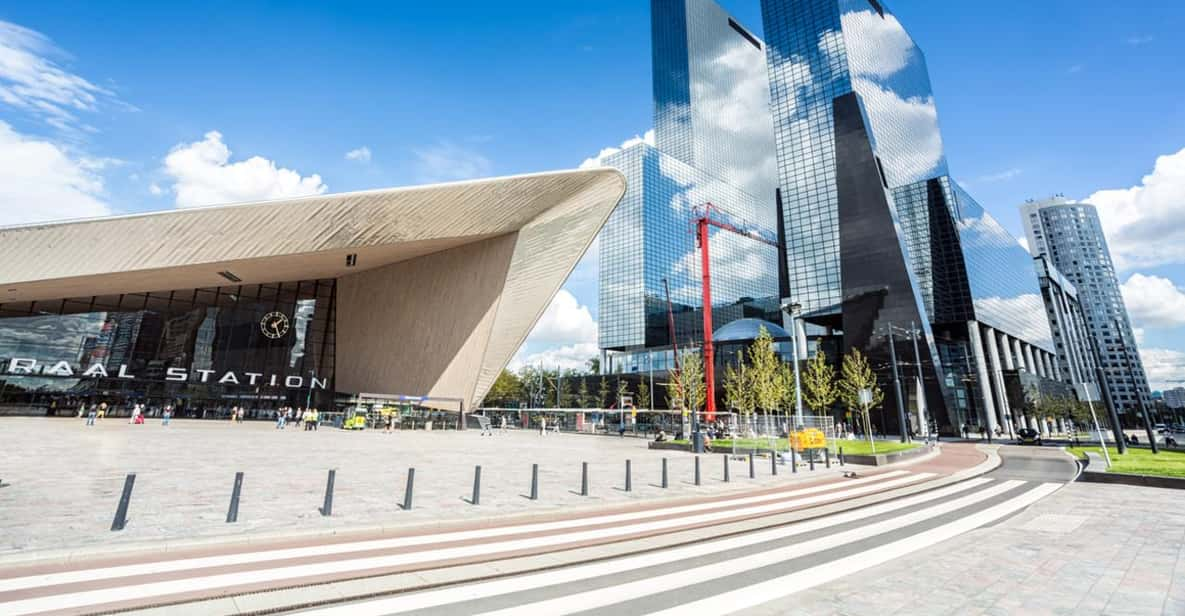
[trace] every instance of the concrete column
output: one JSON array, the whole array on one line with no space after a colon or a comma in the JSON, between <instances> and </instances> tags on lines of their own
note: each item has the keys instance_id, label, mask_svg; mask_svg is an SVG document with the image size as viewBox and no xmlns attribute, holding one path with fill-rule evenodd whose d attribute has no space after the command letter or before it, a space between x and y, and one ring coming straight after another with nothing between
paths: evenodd
<instances>
[{"instance_id":1,"label":"concrete column","mask_svg":"<svg viewBox=\"0 0 1185 616\"><path fill-rule=\"evenodd\" d=\"M1008 421L1009 411L1007 398L1000 366L999 345L998 333L993 329L987 326L984 333L984 339L986 343L988 360L993 387L995 391L999 423L1004 432L1010 432Z\"/></svg>"},{"instance_id":2,"label":"concrete column","mask_svg":"<svg viewBox=\"0 0 1185 616\"><path fill-rule=\"evenodd\" d=\"M1031 345L1025 343L1021 343L1021 347L1024 359L1024 368L1028 371L1035 374L1039 374L1035 364L1034 358Z\"/></svg>"},{"instance_id":3,"label":"concrete column","mask_svg":"<svg viewBox=\"0 0 1185 616\"><path fill-rule=\"evenodd\" d=\"M1033 357L1037 375L1043 378L1048 378L1048 374L1046 365L1044 361L1042 349L1033 347L1030 344L1029 351Z\"/></svg>"},{"instance_id":4,"label":"concrete column","mask_svg":"<svg viewBox=\"0 0 1185 616\"><path fill-rule=\"evenodd\" d=\"M970 320L967 324L969 335L969 341L973 350L982 401L984 425L988 431L994 435L997 424L995 406L993 402L991 381L984 351L983 341L980 331L978 322Z\"/></svg>"},{"instance_id":5,"label":"concrete column","mask_svg":"<svg viewBox=\"0 0 1185 616\"><path fill-rule=\"evenodd\" d=\"M1025 362L1021 341L1013 337L1012 342L1016 364L1016 368L1021 371L1028 371L1028 368Z\"/></svg>"},{"instance_id":6,"label":"concrete column","mask_svg":"<svg viewBox=\"0 0 1185 616\"><path fill-rule=\"evenodd\" d=\"M1013 357L1012 346L1009 341L1009 337L1005 333L1001 332L999 341L1002 351L1002 357L1005 369L1012 370L1016 368Z\"/></svg>"},{"instance_id":7,"label":"concrete column","mask_svg":"<svg viewBox=\"0 0 1185 616\"><path fill-rule=\"evenodd\" d=\"M1072 328L1067 321L1067 312L1064 306L1064 295L1051 285L1050 291L1056 324L1056 329L1060 337L1070 368L1071 373L1066 375L1071 383L1077 383L1078 376L1073 369L1074 357L1072 332L1068 331ZM1062 380L1060 366L1057 370L1057 379ZM1053 341L1056 350L1057 339ZM1056 367L1060 362L1055 361Z\"/></svg>"}]
</instances>

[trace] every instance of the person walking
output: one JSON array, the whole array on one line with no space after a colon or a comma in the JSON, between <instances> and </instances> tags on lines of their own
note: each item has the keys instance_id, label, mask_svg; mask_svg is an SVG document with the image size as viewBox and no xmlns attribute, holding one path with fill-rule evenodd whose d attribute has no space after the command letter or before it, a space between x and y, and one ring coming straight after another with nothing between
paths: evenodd
<instances>
[{"instance_id":1,"label":"person walking","mask_svg":"<svg viewBox=\"0 0 1185 616\"><path fill-rule=\"evenodd\" d=\"M283 409L279 409L276 413L276 424L275 429L285 429L286 421L286 417Z\"/></svg>"},{"instance_id":2,"label":"person walking","mask_svg":"<svg viewBox=\"0 0 1185 616\"><path fill-rule=\"evenodd\" d=\"M108 406L105 401L100 403L98 409L97 414L97 418L100 420L104 418L106 414Z\"/></svg>"},{"instance_id":3,"label":"person walking","mask_svg":"<svg viewBox=\"0 0 1185 616\"><path fill-rule=\"evenodd\" d=\"M166 405L162 412L162 423L161 425L166 427L169 426L172 416L173 410L171 405Z\"/></svg>"},{"instance_id":4,"label":"person walking","mask_svg":"<svg viewBox=\"0 0 1185 616\"><path fill-rule=\"evenodd\" d=\"M389 434L393 432L394 416L394 411L386 413L385 419L385 433Z\"/></svg>"},{"instance_id":5,"label":"person walking","mask_svg":"<svg viewBox=\"0 0 1185 616\"><path fill-rule=\"evenodd\" d=\"M94 426L96 421L97 413L97 409L96 405L92 403L89 407L87 414L86 425L89 426Z\"/></svg>"},{"instance_id":6,"label":"person walking","mask_svg":"<svg viewBox=\"0 0 1185 616\"><path fill-rule=\"evenodd\" d=\"M312 419L312 428L315 432L318 429L320 417L319 416L319 411L315 408L313 408L311 417Z\"/></svg>"},{"instance_id":7,"label":"person walking","mask_svg":"<svg viewBox=\"0 0 1185 616\"><path fill-rule=\"evenodd\" d=\"M500 432L506 433L507 429L507 419L505 415L500 416Z\"/></svg>"},{"instance_id":8,"label":"person walking","mask_svg":"<svg viewBox=\"0 0 1185 616\"><path fill-rule=\"evenodd\" d=\"M546 435L546 417L541 416L539 426L539 434L541 437Z\"/></svg>"}]
</instances>

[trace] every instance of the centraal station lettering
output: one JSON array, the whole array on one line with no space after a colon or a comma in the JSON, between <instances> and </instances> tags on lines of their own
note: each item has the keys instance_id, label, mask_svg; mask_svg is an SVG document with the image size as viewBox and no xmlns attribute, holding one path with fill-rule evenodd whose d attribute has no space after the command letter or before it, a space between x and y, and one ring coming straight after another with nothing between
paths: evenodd
<instances>
[{"instance_id":1,"label":"centraal station lettering","mask_svg":"<svg viewBox=\"0 0 1185 616\"><path fill-rule=\"evenodd\" d=\"M306 387L305 377L298 375L267 374L256 372L217 371L206 369L189 370L174 367L165 369L164 380L174 382L188 382L215 383L223 385L238 385L283 387L291 389L298 389ZM5 372L10 375L71 377L76 378L117 378L133 380L137 379L136 375L130 373L128 364L122 364L115 368L110 369L102 363L94 363L84 370L78 371L67 361L59 361L52 364L29 358L13 358L8 361ZM320 379L310 374L307 387L325 390L329 379Z\"/></svg>"}]
</instances>

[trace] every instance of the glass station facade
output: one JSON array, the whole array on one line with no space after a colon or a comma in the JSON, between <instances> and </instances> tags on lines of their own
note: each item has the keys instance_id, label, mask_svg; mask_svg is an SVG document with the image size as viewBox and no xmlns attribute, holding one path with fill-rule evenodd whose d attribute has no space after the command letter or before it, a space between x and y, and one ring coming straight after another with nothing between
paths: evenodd
<instances>
[{"instance_id":1,"label":"glass station facade","mask_svg":"<svg viewBox=\"0 0 1185 616\"><path fill-rule=\"evenodd\" d=\"M151 415L169 404L177 417L214 417L227 415L232 407L248 408L248 416L262 416L279 406L331 406L334 387L335 281L330 279L247 285L0 304L0 411L25 412L39 407L59 415L76 414L80 406L106 402L112 414L126 414L133 404L143 404Z\"/></svg>"}]
</instances>

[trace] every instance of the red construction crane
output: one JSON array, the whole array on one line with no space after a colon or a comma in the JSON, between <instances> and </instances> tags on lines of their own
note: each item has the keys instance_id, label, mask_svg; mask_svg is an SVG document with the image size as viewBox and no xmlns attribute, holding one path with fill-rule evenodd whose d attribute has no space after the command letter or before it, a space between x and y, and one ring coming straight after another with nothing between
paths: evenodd
<instances>
[{"instance_id":1,"label":"red construction crane","mask_svg":"<svg viewBox=\"0 0 1185 616\"><path fill-rule=\"evenodd\" d=\"M732 224L711 218L713 213L725 214L710 202L694 209L697 241L701 250L702 268L702 297L704 326L704 373L706 385L706 404L705 413L707 422L714 421L716 412L714 385L714 356L712 316L709 233L709 228L713 227L752 239L779 249L779 245L776 241L765 238L757 231L743 229Z\"/></svg>"}]
</instances>

